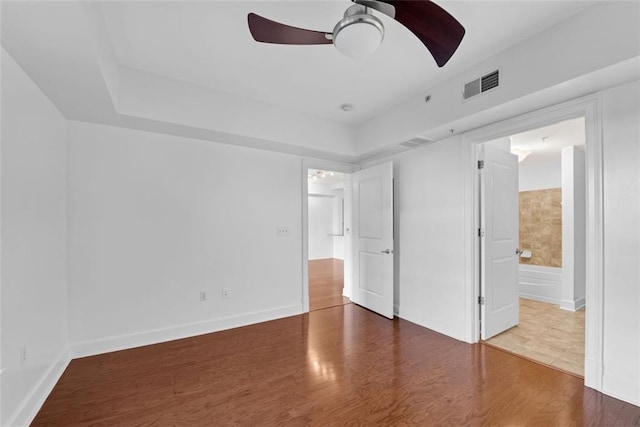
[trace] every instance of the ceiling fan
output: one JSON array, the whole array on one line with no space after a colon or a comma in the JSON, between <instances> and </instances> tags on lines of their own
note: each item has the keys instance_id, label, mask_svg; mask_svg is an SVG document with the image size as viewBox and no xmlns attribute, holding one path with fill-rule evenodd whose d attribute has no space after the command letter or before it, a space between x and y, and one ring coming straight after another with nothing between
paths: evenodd
<instances>
[{"instance_id":1,"label":"ceiling fan","mask_svg":"<svg viewBox=\"0 0 640 427\"><path fill-rule=\"evenodd\" d=\"M355 4L346 10L343 18L335 26L332 32L317 31L299 28L277 22L249 12L248 19L249 29L255 41L266 43L293 45L310 45L333 44L340 51L348 56L360 58L372 53L380 44L384 37L384 27L382 21L371 13L373 9L396 20L416 35L431 53L439 67L445 66L460 44L465 33L465 29L457 20L441 7L428 0L352 0Z\"/></svg>"}]
</instances>

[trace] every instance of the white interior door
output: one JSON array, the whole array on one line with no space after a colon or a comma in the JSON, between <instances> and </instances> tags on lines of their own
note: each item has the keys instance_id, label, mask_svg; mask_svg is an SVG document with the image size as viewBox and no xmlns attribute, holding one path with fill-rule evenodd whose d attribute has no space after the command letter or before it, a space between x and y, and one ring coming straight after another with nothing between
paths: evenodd
<instances>
[{"instance_id":1,"label":"white interior door","mask_svg":"<svg viewBox=\"0 0 640 427\"><path fill-rule=\"evenodd\" d=\"M394 265L393 244L393 181L392 162L383 164L352 173L353 195L353 258L354 266L352 299L355 303L391 319L393 318L393 269Z\"/></svg>"},{"instance_id":2,"label":"white interior door","mask_svg":"<svg viewBox=\"0 0 640 427\"><path fill-rule=\"evenodd\" d=\"M480 171L481 193L481 226L485 235L481 238L481 293L483 300L481 307L482 324L481 329L482 338L487 339L517 325L519 320L518 280L519 248L518 163L517 156L507 151L484 146L484 166Z\"/></svg>"}]
</instances>

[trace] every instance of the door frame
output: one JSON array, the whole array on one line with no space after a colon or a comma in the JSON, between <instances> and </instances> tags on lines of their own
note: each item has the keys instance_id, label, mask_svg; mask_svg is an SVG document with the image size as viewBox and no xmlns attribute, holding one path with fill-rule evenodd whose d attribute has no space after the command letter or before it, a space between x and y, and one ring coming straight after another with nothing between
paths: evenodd
<instances>
[{"instance_id":1,"label":"door frame","mask_svg":"<svg viewBox=\"0 0 640 427\"><path fill-rule=\"evenodd\" d=\"M603 362L603 264L603 164L602 141L602 95L590 95L518 116L462 134L462 139L466 144L468 166L465 170L465 222L467 226L465 242L465 257L467 266L465 276L466 316L466 335L473 344L479 341L480 311L478 300L480 289L480 269L478 230L480 226L479 217L479 180L477 166L481 143L546 126L562 121L580 117L585 117L586 196L586 266L586 302L588 306L585 322L585 368L584 377L585 385L596 390L602 390Z\"/></svg>"},{"instance_id":2,"label":"door frame","mask_svg":"<svg viewBox=\"0 0 640 427\"><path fill-rule=\"evenodd\" d=\"M359 165L334 161L308 158L302 158L301 166L302 200L302 256L301 260L302 268L302 312L305 313L309 312L309 283L308 260L309 225L308 222L308 169L313 169L328 170L338 172L345 174L350 174L360 169ZM351 254L344 251L345 262L345 266L351 262ZM345 287L350 286L351 280L345 280ZM347 238L347 232L344 239L351 238L351 233Z\"/></svg>"}]
</instances>

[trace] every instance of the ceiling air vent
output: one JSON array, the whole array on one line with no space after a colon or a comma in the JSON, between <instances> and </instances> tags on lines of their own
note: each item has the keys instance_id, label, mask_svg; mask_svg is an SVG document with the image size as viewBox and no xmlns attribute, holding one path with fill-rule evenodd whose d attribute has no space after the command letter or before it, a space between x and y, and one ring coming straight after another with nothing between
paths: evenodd
<instances>
[{"instance_id":1,"label":"ceiling air vent","mask_svg":"<svg viewBox=\"0 0 640 427\"><path fill-rule=\"evenodd\" d=\"M421 137L417 137L412 139L399 143L399 145L411 148L413 148L435 142L431 140L426 138Z\"/></svg>"},{"instance_id":2,"label":"ceiling air vent","mask_svg":"<svg viewBox=\"0 0 640 427\"><path fill-rule=\"evenodd\" d=\"M482 93L490 90L499 86L499 70L497 70L465 84L464 87L463 98L468 99L474 96L478 95Z\"/></svg>"}]
</instances>

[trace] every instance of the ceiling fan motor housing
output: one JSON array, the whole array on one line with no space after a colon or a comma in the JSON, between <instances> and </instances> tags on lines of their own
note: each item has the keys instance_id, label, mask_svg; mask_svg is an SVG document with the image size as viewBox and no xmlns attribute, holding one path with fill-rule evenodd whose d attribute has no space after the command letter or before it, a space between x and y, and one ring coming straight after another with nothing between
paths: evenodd
<instances>
[{"instance_id":1,"label":"ceiling fan motor housing","mask_svg":"<svg viewBox=\"0 0 640 427\"><path fill-rule=\"evenodd\" d=\"M384 37L384 27L382 22L376 17L369 13L369 8L357 4L350 7L345 11L344 18L337 23L333 31L333 42L337 49L344 54L350 57L359 58L365 57L375 51L381 43Z\"/></svg>"}]
</instances>

